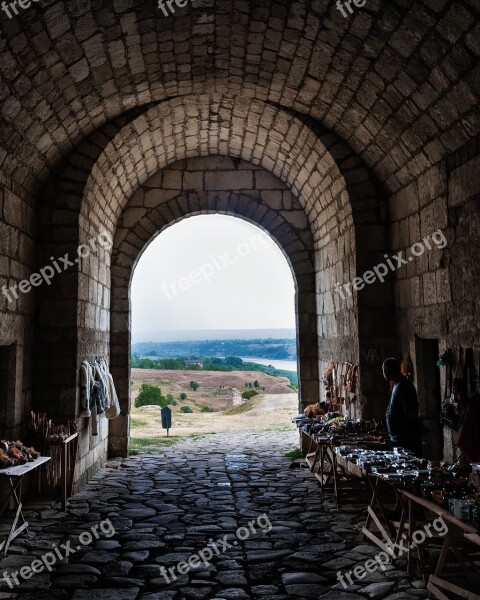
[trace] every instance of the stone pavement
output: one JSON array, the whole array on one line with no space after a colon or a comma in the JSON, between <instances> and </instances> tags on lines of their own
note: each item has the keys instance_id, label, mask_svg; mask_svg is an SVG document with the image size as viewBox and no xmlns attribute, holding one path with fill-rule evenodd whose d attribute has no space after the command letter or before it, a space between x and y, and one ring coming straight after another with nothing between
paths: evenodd
<instances>
[{"instance_id":1,"label":"stone pavement","mask_svg":"<svg viewBox=\"0 0 480 600\"><path fill-rule=\"evenodd\" d=\"M395 600L426 598L427 594L421 582L411 581L399 567L388 566L386 573L374 572L346 591L337 581L336 573L364 563L377 549L362 542L360 531L365 505L348 504L337 511L330 503L320 501L318 483L306 468L292 468L284 453L294 448L298 443L297 432L266 432L258 431L210 435L196 441L190 439L168 448L160 455L135 457L111 462L71 499L67 514L54 509L38 510L28 534L20 538L10 554L0 562L0 578L52 550L52 545L70 541L74 554L56 564L51 573L38 573L12 590L5 579L0 579L0 600L161 600L244 599L273 600L322 598L326 600L351 600L372 598ZM204 549L208 545L213 558L206 564L197 559L188 572L177 564ZM82 546L78 536L102 522L107 535ZM219 541L214 549L212 541L223 540L225 535L229 548ZM107 524L109 518L116 532Z\"/></svg>"}]
</instances>

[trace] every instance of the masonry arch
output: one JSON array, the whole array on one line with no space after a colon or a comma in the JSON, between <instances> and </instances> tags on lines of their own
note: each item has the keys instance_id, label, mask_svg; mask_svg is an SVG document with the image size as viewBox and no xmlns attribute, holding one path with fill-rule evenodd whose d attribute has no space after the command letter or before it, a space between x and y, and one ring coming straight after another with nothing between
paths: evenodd
<instances>
[{"instance_id":1,"label":"masonry arch","mask_svg":"<svg viewBox=\"0 0 480 600\"><path fill-rule=\"evenodd\" d=\"M178 98L126 116L84 144L88 150L96 142L95 160L73 156L56 186L58 203L51 211L46 236L52 224L62 219L62 230L53 229L43 252L73 251L78 244L84 244L104 230L114 238L114 249L101 250L80 264L77 272L71 272L67 294L55 285L41 293L39 310L46 312L38 348L55 344L53 337L70 340L63 357L65 376L60 382L49 374L48 354L39 352L37 364L43 396L61 398L55 409L72 417L78 414L77 370L82 360L93 354L111 357L112 370L118 378L124 408L123 419L117 419L110 434L112 453L127 445L122 441L128 434L128 354L111 352L118 342L128 349L128 287L125 282L130 276L132 255L149 242L136 227L150 209L145 222L152 236L152 223L161 216L163 227L176 218L210 209L230 214L225 194L237 193L239 209L232 212L260 224L268 208L267 196L272 179L280 183L296 202L290 213L271 196L272 222L284 232L288 251L309 257L300 271L308 272L308 280L298 297L300 352L304 354L301 370L303 402L314 401L319 397L319 372L330 359L360 362L363 381L376 380L376 369L362 360L362 347L380 343L393 345L390 331L377 329L373 322L379 304L394 305L384 290L370 307L362 300L364 292L356 293L343 304L334 292L336 283L351 281L359 269L374 264L387 245L387 212L382 189L353 150L333 133L312 122L303 122L294 114L254 99L215 94ZM174 164L191 160L204 161L202 185L191 172L182 177L182 202L193 208L178 210L179 193L161 184L161 199L145 193L143 206L138 203L144 186L153 178L161 178ZM223 176L209 172L209 160L233 160L232 184L207 190L206 180ZM90 448L85 434L84 453L97 461L106 449L108 432L105 426L98 441ZM266 186L257 185L257 175L244 182L246 169L237 167L240 161L247 162ZM301 222L309 242L292 233L292 223ZM374 387L369 393L370 407L376 403ZM222 192L215 201L208 192ZM116 282L120 275L124 281L117 291ZM117 253L121 243L128 251Z\"/></svg>"},{"instance_id":2,"label":"masonry arch","mask_svg":"<svg viewBox=\"0 0 480 600\"><path fill-rule=\"evenodd\" d=\"M290 266L295 285L295 299L299 384L299 397L312 402L319 401L318 372L318 347L316 336L314 244L307 218L299 203L283 183L264 170L244 161L234 161L226 157L215 156L201 159L188 159L175 163L152 177L138 190L126 206L118 225L112 255L112 268L110 350L112 369L120 394L123 415L110 423L109 452L115 455L125 455L128 449L130 400L130 366L131 320L130 286L135 267L145 249L157 235L184 218L202 214L223 214L240 218L255 225L267 233L278 245ZM233 190L235 177L239 181L244 180L245 189ZM248 182L254 189L246 189Z\"/></svg>"}]
</instances>

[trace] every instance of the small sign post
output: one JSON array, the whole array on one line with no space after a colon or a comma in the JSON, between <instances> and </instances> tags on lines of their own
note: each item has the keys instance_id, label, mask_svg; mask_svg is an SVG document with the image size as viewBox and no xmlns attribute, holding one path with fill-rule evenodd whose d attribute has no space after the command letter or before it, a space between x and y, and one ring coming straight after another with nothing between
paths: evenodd
<instances>
[{"instance_id":1,"label":"small sign post","mask_svg":"<svg viewBox=\"0 0 480 600\"><path fill-rule=\"evenodd\" d=\"M161 415L162 427L163 429L167 429L167 437L169 437L169 429L171 428L172 422L172 415L171 417L172 412L170 408L168 406L161 408Z\"/></svg>"}]
</instances>

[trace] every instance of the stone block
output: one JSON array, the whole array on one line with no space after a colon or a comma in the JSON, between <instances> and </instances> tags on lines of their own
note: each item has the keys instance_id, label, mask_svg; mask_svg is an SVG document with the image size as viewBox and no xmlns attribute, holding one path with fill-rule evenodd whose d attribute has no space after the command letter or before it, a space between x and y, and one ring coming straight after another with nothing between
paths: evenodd
<instances>
[{"instance_id":1,"label":"stone block","mask_svg":"<svg viewBox=\"0 0 480 600\"><path fill-rule=\"evenodd\" d=\"M205 190L226 190L253 189L253 173L250 171L236 171L230 172L227 171L223 172L205 173Z\"/></svg>"},{"instance_id":2,"label":"stone block","mask_svg":"<svg viewBox=\"0 0 480 600\"><path fill-rule=\"evenodd\" d=\"M132 208L126 210L123 215L122 224L123 227L132 227L137 223L144 217L147 212L145 208Z\"/></svg>"},{"instance_id":3,"label":"stone block","mask_svg":"<svg viewBox=\"0 0 480 600\"><path fill-rule=\"evenodd\" d=\"M130 415L120 415L116 418L108 421L109 427L109 435L113 437L120 437L129 436L130 428Z\"/></svg>"},{"instance_id":4,"label":"stone block","mask_svg":"<svg viewBox=\"0 0 480 600\"><path fill-rule=\"evenodd\" d=\"M450 281L448 269L444 268L445 269L438 269L435 274L436 276L436 286L438 301L441 302L450 302L452 298L451 299L451 294Z\"/></svg>"},{"instance_id":5,"label":"stone block","mask_svg":"<svg viewBox=\"0 0 480 600\"><path fill-rule=\"evenodd\" d=\"M195 190L199 191L203 189L203 172L199 171L194 172L184 172L183 177L183 190Z\"/></svg>"},{"instance_id":6,"label":"stone block","mask_svg":"<svg viewBox=\"0 0 480 600\"><path fill-rule=\"evenodd\" d=\"M272 174L267 171L257 171L255 174L255 189L279 189L281 190L286 189L284 183Z\"/></svg>"},{"instance_id":7,"label":"stone block","mask_svg":"<svg viewBox=\"0 0 480 600\"><path fill-rule=\"evenodd\" d=\"M423 297L425 305L432 305L438 303L436 280L434 272L430 272L423 275Z\"/></svg>"},{"instance_id":8,"label":"stone block","mask_svg":"<svg viewBox=\"0 0 480 600\"><path fill-rule=\"evenodd\" d=\"M472 197L477 194L480 189L480 157L476 157L451 172L449 181L448 194L448 206L453 207L466 203Z\"/></svg>"},{"instance_id":9,"label":"stone block","mask_svg":"<svg viewBox=\"0 0 480 600\"><path fill-rule=\"evenodd\" d=\"M182 171L166 170L163 173L163 189L169 189L180 190L182 187Z\"/></svg>"},{"instance_id":10,"label":"stone block","mask_svg":"<svg viewBox=\"0 0 480 600\"><path fill-rule=\"evenodd\" d=\"M443 165L436 165L419 177L418 183L420 207L422 207L428 204L437 197L446 195L447 190L447 186L445 168Z\"/></svg>"}]
</instances>

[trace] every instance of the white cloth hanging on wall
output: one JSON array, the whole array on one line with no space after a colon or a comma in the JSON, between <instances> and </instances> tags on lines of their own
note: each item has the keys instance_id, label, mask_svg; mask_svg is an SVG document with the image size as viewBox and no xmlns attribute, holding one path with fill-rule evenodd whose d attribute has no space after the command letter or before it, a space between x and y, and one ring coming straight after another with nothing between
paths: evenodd
<instances>
[{"instance_id":1,"label":"white cloth hanging on wall","mask_svg":"<svg viewBox=\"0 0 480 600\"><path fill-rule=\"evenodd\" d=\"M103 358L92 363L86 360L82 362L80 369L80 386L81 390L80 399L80 417L91 418L92 426L92 436L98 435L99 416L103 414L109 419L113 419L119 416L121 411L119 402L115 387L113 378L109 371L106 360Z\"/></svg>"}]
</instances>

